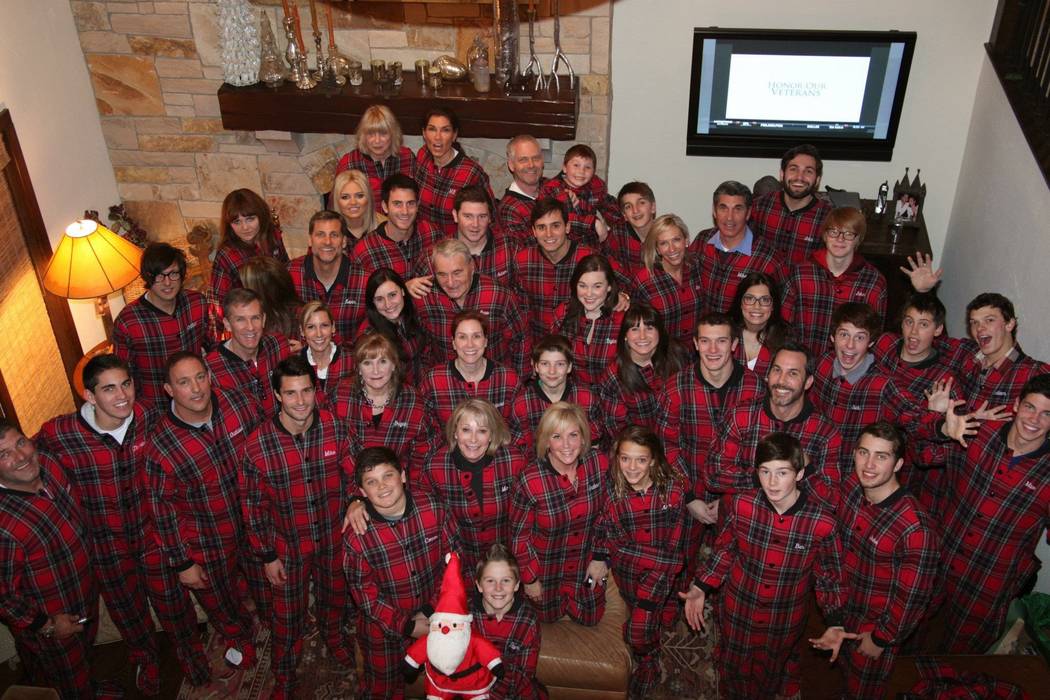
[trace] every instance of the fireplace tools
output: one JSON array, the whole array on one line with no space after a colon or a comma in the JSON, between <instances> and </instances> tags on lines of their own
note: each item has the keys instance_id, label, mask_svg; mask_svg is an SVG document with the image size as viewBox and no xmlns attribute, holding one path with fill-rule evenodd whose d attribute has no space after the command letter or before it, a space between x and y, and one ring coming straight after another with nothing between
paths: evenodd
<instances>
[{"instance_id":1,"label":"fireplace tools","mask_svg":"<svg viewBox=\"0 0 1050 700\"><path fill-rule=\"evenodd\" d=\"M572 86L574 78L574 72L566 55L563 53L560 42L560 0L552 0L552 6L554 18L554 36L555 52L550 71L550 76L547 81L548 88L553 83L556 91L560 89L560 83L557 71L559 64L563 64L568 73L570 87ZM531 39L531 24L530 26L530 41Z\"/></svg>"},{"instance_id":2,"label":"fireplace tools","mask_svg":"<svg viewBox=\"0 0 1050 700\"><path fill-rule=\"evenodd\" d=\"M522 74L522 83L527 89L530 82L534 80L533 90L538 90L546 87L546 82L544 78L542 66L535 52L535 46L534 31L536 15L534 0L530 0L527 12L528 16L529 46L530 55L529 60Z\"/></svg>"}]
</instances>

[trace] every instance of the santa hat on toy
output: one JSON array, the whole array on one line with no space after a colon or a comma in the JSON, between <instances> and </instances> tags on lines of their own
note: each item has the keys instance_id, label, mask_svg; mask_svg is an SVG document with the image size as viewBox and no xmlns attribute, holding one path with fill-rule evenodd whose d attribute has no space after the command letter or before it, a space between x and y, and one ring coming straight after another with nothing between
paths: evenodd
<instances>
[{"instance_id":1,"label":"santa hat on toy","mask_svg":"<svg viewBox=\"0 0 1050 700\"><path fill-rule=\"evenodd\" d=\"M467 608L467 596L461 573L460 559L458 553L450 553L445 556L446 564L438 601L435 606L433 617L440 621L468 623L472 621L472 617Z\"/></svg>"}]
</instances>

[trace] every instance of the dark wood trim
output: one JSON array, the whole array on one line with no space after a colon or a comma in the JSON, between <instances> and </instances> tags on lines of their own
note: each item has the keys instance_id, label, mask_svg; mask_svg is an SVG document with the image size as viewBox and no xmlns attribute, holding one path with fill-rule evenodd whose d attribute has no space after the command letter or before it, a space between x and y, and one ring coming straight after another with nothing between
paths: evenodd
<instances>
[{"instance_id":1,"label":"dark wood trim","mask_svg":"<svg viewBox=\"0 0 1050 700\"><path fill-rule=\"evenodd\" d=\"M21 431L21 424L7 386L3 376L2 371L0 371L0 414L7 420L15 425Z\"/></svg>"},{"instance_id":2,"label":"dark wood trim","mask_svg":"<svg viewBox=\"0 0 1050 700\"><path fill-rule=\"evenodd\" d=\"M304 91L287 82L273 90L261 84L245 87L222 85L217 92L224 129L246 131L275 130L302 133L354 133L360 118L367 107L376 103L386 104L398 117L406 134L418 134L421 130L420 121L430 108L441 107L453 110L460 119L460 137L510 138L522 133L559 140L575 140L579 111L579 79L570 82L567 76L561 76L560 91L542 91L533 96L505 96L494 86L490 93L479 93L467 82L447 83L436 91L421 87L414 74L406 72L403 84L396 93L382 92L367 74L364 85L329 89L320 88Z\"/></svg>"},{"instance_id":3,"label":"dark wood trim","mask_svg":"<svg viewBox=\"0 0 1050 700\"><path fill-rule=\"evenodd\" d=\"M47 310L66 374L70 381L70 391L75 400L79 398L73 390L72 375L77 363L84 354L67 301L44 290L42 280L53 251L15 130L10 110L5 109L0 112L0 134L11 160L1 172L12 193L15 211L22 229L26 245L35 270L45 306Z\"/></svg>"}]
</instances>

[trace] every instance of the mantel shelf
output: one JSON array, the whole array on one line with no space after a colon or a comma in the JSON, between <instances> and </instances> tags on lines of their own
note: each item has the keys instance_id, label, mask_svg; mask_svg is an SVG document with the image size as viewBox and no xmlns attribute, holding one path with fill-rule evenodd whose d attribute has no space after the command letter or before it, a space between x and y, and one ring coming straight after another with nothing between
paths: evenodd
<instances>
[{"instance_id":1,"label":"mantel shelf","mask_svg":"<svg viewBox=\"0 0 1050 700\"><path fill-rule=\"evenodd\" d=\"M223 126L229 130L253 131L274 130L302 133L353 133L363 112L371 104L382 103L390 107L407 133L415 133L424 114L436 105L455 111L461 123L460 136L467 137L508 138L523 133L559 140L575 140L579 108L579 80L569 81L568 76L561 76L560 90L541 90L534 95L506 96L499 92L478 93L469 82L447 82L437 91L420 85L414 74L405 72L403 85L396 90L381 91L367 74L363 85L328 88L319 87L304 91L287 82L276 88L268 88L262 83L249 87L220 86L218 96Z\"/></svg>"}]
</instances>

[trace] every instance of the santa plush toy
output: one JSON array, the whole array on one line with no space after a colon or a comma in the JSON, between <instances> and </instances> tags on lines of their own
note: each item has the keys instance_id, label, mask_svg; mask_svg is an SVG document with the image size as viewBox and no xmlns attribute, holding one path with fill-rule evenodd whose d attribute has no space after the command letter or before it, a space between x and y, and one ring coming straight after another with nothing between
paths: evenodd
<instances>
[{"instance_id":1,"label":"santa plush toy","mask_svg":"<svg viewBox=\"0 0 1050 700\"><path fill-rule=\"evenodd\" d=\"M467 598L461 574L459 556L453 553L446 555L446 566L438 602L430 619L430 631L426 636L416 639L408 649L403 663L406 679L413 682L424 666L426 675L424 687L428 700L435 699L471 698L477 700L489 698L489 689L504 672L499 651L485 638L471 636L472 615L467 611Z\"/></svg>"}]
</instances>

